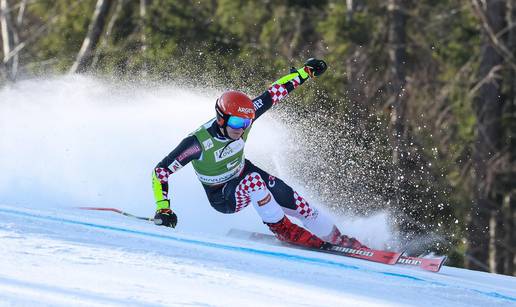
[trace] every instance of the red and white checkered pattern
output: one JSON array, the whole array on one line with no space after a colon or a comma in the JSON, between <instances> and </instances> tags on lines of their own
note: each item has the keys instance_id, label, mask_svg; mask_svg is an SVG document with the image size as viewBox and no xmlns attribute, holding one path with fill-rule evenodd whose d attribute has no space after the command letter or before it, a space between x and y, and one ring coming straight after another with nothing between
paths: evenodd
<instances>
[{"instance_id":1,"label":"red and white checkered pattern","mask_svg":"<svg viewBox=\"0 0 516 307\"><path fill-rule=\"evenodd\" d=\"M247 206L251 203L251 198L249 194L251 192L266 189L266 184L258 173L254 172L249 174L243 179L241 181L237 187L235 191L236 204L236 208L235 213L241 210Z\"/></svg>"},{"instance_id":2,"label":"red and white checkered pattern","mask_svg":"<svg viewBox=\"0 0 516 307\"><path fill-rule=\"evenodd\" d=\"M308 218L312 213L313 212L309 205L307 201L296 192L294 190L294 197L296 205L296 211L302 216L306 218Z\"/></svg>"},{"instance_id":3,"label":"red and white checkered pattern","mask_svg":"<svg viewBox=\"0 0 516 307\"><path fill-rule=\"evenodd\" d=\"M274 105L282 99L286 97L288 94L288 92L285 86L280 84L273 84L268 90L269 93L272 99L273 105Z\"/></svg>"},{"instance_id":4,"label":"red and white checkered pattern","mask_svg":"<svg viewBox=\"0 0 516 307\"><path fill-rule=\"evenodd\" d=\"M166 168L157 167L155 170L156 175L160 182L160 183L165 184L163 183L168 183L168 179L171 174L171 171Z\"/></svg>"},{"instance_id":5,"label":"red and white checkered pattern","mask_svg":"<svg viewBox=\"0 0 516 307\"><path fill-rule=\"evenodd\" d=\"M300 79L299 77L296 77L290 81L293 83L294 88L297 88L300 84Z\"/></svg>"}]
</instances>

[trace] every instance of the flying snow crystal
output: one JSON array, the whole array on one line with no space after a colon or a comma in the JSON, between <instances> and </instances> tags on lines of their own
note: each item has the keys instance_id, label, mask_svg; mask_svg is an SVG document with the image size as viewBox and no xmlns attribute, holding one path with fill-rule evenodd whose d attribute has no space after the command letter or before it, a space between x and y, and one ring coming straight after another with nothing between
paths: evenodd
<instances>
[{"instance_id":1,"label":"flying snow crystal","mask_svg":"<svg viewBox=\"0 0 516 307\"><path fill-rule=\"evenodd\" d=\"M223 89L186 87L173 84L149 84L116 82L78 75L18 82L0 90L0 203L40 208L69 208L79 206L119 207L134 214L146 216L153 215L155 207L150 186L150 175L154 166L177 145L181 139L214 116L214 101ZM369 213L374 223L367 224L367 219L336 216L338 223L349 233L375 245L380 245L391 239L388 214L374 208L383 200L369 188L385 183L378 178L377 166L382 163L373 150L366 150L354 143L352 136L335 141L335 131L321 129L321 123L327 122L323 113L316 121L303 119L299 114L286 112L279 107L256 122L247 145L246 156L265 169L288 182L310 202L333 213ZM187 166L170 178L172 205L179 218L178 230L191 232L225 233L230 227L260 231L268 231L251 207L238 214L224 215L212 209L191 167ZM331 127L346 131L354 130L341 122L332 122ZM328 169L345 165L338 179ZM331 151L346 154L328 155ZM313 173L322 169L321 175ZM338 208L348 208L343 212ZM261 93L248 93L252 96Z\"/></svg>"}]
</instances>

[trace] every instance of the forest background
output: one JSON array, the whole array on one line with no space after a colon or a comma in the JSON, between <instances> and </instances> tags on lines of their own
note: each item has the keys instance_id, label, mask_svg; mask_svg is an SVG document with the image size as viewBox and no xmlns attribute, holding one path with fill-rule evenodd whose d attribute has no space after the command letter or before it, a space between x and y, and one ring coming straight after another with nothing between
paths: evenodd
<instances>
[{"instance_id":1,"label":"forest background","mask_svg":"<svg viewBox=\"0 0 516 307\"><path fill-rule=\"evenodd\" d=\"M7 87L22 79L68 73L86 73L121 80L170 81L259 93L292 66L299 66L309 57L323 58L330 67L323 77L300 90L289 103L278 106L278 113L287 123L309 131L309 142L326 163L299 163L295 168L320 195L332 210L360 215L385 210L392 212L393 222L414 251L448 254L451 265L515 276L516 250L516 173L514 136L516 129L516 0L394 0L382 1L360 0L284 0L280 1L222 0L197 1L169 0L0 0L0 40L1 46L0 87Z\"/></svg>"}]
</instances>

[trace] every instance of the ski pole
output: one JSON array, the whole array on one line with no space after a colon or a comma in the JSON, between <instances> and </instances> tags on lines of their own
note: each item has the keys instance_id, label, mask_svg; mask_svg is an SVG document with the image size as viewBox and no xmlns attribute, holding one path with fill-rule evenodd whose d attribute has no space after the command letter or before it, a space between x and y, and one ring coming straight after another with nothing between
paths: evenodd
<instances>
[{"instance_id":1,"label":"ski pole","mask_svg":"<svg viewBox=\"0 0 516 307\"><path fill-rule=\"evenodd\" d=\"M148 217L143 217L134 215L126 212L119 209L114 208L96 207L78 207L78 209L87 210L109 211L115 212L121 214L125 216L134 218L142 220L150 221L154 221L154 218Z\"/></svg>"}]
</instances>

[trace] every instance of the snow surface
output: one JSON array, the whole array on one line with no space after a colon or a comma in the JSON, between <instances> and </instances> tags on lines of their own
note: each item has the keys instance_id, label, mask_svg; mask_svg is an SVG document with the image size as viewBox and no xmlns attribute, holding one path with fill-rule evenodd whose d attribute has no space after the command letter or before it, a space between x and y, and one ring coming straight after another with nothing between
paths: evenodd
<instances>
[{"instance_id":1,"label":"snow surface","mask_svg":"<svg viewBox=\"0 0 516 307\"><path fill-rule=\"evenodd\" d=\"M172 178L173 205L179 216L177 229L165 228L110 212L78 210L78 206L116 207L137 215L151 216L154 208L150 183L151 168L175 146L180 139L212 116L214 98L220 90L201 91L170 85L164 86L122 85L87 77L68 76L44 80L23 81L0 91L0 306L166 306L251 306L255 305L288 306L516 306L516 278L443 266L438 274L400 266L391 266L332 255L244 241L224 236L230 228L268 232L251 207L238 214L222 215L211 208L189 165ZM288 128L266 115L254 128L245 154L259 165L295 185L297 180L288 177L288 153L297 142L288 142ZM391 238L386 218L379 214L370 221L336 217L336 222L348 232L377 247Z\"/></svg>"}]
</instances>

